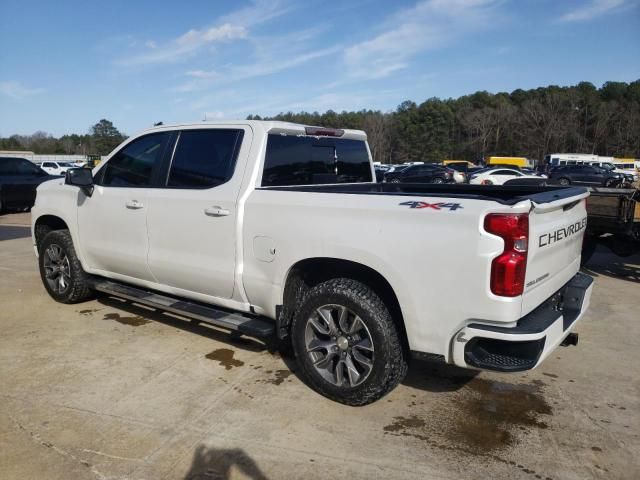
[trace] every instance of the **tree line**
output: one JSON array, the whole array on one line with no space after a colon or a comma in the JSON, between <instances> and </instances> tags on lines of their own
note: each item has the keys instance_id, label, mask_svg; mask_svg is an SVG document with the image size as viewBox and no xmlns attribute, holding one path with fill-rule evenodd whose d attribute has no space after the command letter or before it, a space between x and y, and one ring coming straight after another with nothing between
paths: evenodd
<instances>
[{"instance_id":1,"label":"tree line","mask_svg":"<svg viewBox=\"0 0 640 480\"><path fill-rule=\"evenodd\" d=\"M539 160L549 153L589 153L607 156L640 158L640 80L632 82L607 82L599 89L587 81L568 87L551 86L496 94L481 91L454 99L430 98L420 104L410 101L403 102L392 113L373 110L284 113L263 118L329 127L361 129L366 131L374 160L386 163L399 163L407 161L441 161L445 159L457 159L478 162L489 156L521 156ZM71 134L57 138L40 131L28 136L16 135L0 139L0 150L30 150L36 153L45 153L106 155L126 138L109 120L103 119L90 128L88 134ZM260 115L249 115L247 119L261 119Z\"/></svg>"},{"instance_id":2,"label":"tree line","mask_svg":"<svg viewBox=\"0 0 640 480\"><path fill-rule=\"evenodd\" d=\"M372 110L338 113L331 110L321 114L317 112L284 113L265 118L327 127L362 129L366 131L374 160L384 163L399 163L407 161L437 162L446 159L457 159L478 162L490 156L519 156L540 160L548 153L588 153L609 156L640 158L640 79L631 83L619 82L606 82L600 89L586 81L570 87L552 86L494 94L482 91L454 99L431 98L420 104L410 101L402 102L395 111L386 113ZM250 115L248 119L261 119L259 115Z\"/></svg>"},{"instance_id":3,"label":"tree line","mask_svg":"<svg viewBox=\"0 0 640 480\"><path fill-rule=\"evenodd\" d=\"M127 137L116 128L110 120L102 119L91 127L87 134L70 134L56 138L44 131L38 131L30 135L15 135L5 138L0 138L0 150L32 151L37 154L70 154L93 155L107 155Z\"/></svg>"}]
</instances>

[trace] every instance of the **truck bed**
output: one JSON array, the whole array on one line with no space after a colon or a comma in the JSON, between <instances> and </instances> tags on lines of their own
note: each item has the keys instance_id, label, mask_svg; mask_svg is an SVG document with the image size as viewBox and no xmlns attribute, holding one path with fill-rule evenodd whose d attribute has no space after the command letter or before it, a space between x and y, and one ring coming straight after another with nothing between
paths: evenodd
<instances>
[{"instance_id":1,"label":"truck bed","mask_svg":"<svg viewBox=\"0 0 640 480\"><path fill-rule=\"evenodd\" d=\"M472 199L493 201L504 205L513 205L523 200L531 200L538 204L548 203L573 196L585 193L586 189L582 187L534 186L513 186L454 184L395 183L354 183L348 184L315 185L305 186L262 187L257 190L267 190L290 191L317 193L337 193L357 195L378 195L438 197Z\"/></svg>"}]
</instances>

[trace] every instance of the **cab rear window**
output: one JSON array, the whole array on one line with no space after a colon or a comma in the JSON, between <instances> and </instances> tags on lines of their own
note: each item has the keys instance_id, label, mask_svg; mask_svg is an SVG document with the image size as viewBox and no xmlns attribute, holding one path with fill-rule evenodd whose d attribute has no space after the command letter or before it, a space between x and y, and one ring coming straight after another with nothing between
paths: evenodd
<instances>
[{"instance_id":1,"label":"cab rear window","mask_svg":"<svg viewBox=\"0 0 640 480\"><path fill-rule=\"evenodd\" d=\"M270 134L268 138L264 169L262 179L262 186L287 186L304 185L372 182L372 175L368 152L364 141L335 138Z\"/></svg>"}]
</instances>

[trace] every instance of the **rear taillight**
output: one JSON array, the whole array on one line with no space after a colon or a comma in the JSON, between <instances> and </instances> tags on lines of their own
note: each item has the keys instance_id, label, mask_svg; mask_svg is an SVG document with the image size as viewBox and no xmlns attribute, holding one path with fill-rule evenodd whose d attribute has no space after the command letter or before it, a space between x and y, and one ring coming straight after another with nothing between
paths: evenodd
<instances>
[{"instance_id":1,"label":"rear taillight","mask_svg":"<svg viewBox=\"0 0 640 480\"><path fill-rule=\"evenodd\" d=\"M504 251L492 261L490 284L492 293L499 296L514 297L523 294L525 280L527 259L529 228L528 214L490 214L485 217L484 227L487 232L501 237L504 241Z\"/></svg>"}]
</instances>

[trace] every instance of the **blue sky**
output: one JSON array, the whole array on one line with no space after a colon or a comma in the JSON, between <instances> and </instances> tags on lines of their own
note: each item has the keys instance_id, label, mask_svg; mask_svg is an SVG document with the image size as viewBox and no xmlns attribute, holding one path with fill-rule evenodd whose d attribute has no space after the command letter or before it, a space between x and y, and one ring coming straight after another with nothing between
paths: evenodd
<instances>
[{"instance_id":1,"label":"blue sky","mask_svg":"<svg viewBox=\"0 0 640 480\"><path fill-rule=\"evenodd\" d=\"M336 111L367 108L393 110L405 99L421 102L430 97L455 97L481 90L496 92L554 84L569 85L585 80L600 86L605 80L632 81L640 78L640 2L636 0L443 0L404 1L362 0L335 2L324 0L270 0L165 2L157 1L63 1L0 0L0 136L44 130L53 134L82 133L102 117L112 120L119 129L130 135L159 121L173 122L223 118L243 118L252 113L268 115L284 111Z\"/></svg>"}]
</instances>

